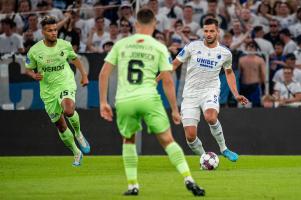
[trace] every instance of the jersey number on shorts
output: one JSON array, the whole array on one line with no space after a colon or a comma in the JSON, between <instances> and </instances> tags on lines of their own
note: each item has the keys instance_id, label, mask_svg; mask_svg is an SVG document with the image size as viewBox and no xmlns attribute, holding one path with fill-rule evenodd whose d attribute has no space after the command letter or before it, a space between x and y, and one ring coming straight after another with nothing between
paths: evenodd
<instances>
[{"instance_id":1,"label":"jersey number on shorts","mask_svg":"<svg viewBox=\"0 0 301 200\"><path fill-rule=\"evenodd\" d=\"M140 60L130 60L128 64L128 81L132 84L141 84L143 79L143 71L140 69L139 68L143 68L144 67L144 63ZM137 68L133 68L135 67L139 67Z\"/></svg>"}]
</instances>

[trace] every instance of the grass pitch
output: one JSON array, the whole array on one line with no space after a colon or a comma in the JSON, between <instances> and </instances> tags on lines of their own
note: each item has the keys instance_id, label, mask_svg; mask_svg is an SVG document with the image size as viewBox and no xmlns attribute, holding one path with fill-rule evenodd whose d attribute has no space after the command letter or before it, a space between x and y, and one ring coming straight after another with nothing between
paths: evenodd
<instances>
[{"instance_id":1,"label":"grass pitch","mask_svg":"<svg viewBox=\"0 0 301 200\"><path fill-rule=\"evenodd\" d=\"M277 199L294 200L301 199L301 156L241 156L237 163L233 163L220 157L220 164L218 169L214 171L203 171L199 169L199 160L197 156L191 156L187 157L193 176L199 184L206 189L206 197L194 197L184 186L182 178L171 165L166 156L139 156L138 178L140 183L140 193L138 197L124 197L120 194L126 190L126 181L123 169L122 160L121 156L85 156L83 165L79 168L71 167L72 157L58 157L50 156L48 157L0 157L0 200L17 200L21 199L36 200L62 200L77 199L86 200L101 199L105 200L122 199L142 199L157 200L194 199L198 198L203 199L235 200L248 199L253 200L262 199L279 200Z\"/></svg>"}]
</instances>

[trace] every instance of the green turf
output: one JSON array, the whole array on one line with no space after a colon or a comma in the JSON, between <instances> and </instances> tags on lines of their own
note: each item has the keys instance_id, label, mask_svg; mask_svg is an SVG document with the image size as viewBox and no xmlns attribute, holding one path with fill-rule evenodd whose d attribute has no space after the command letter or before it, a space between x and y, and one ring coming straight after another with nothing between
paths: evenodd
<instances>
[{"instance_id":1,"label":"green turf","mask_svg":"<svg viewBox=\"0 0 301 200\"><path fill-rule=\"evenodd\" d=\"M196 199L192 195L186 191L181 177L169 163L168 158L164 156L141 156L139 159L139 171L138 176L141 188L139 197L124 197L120 195L126 188L126 182L122 164L122 158L119 156L85 156L83 166L76 168L71 166L72 157L0 157L0 200L16 200L20 199L41 200L50 200L79 199L85 200L100 199L108 200L115 199L148 199L153 200L162 199L166 200L171 199ZM206 189L206 197L200 197L204 199L236 200L247 199L254 200L263 199L279 200L277 199L294 200L301 199L301 156L241 156L237 163L232 163L220 157L220 165L218 169L214 171L203 171L199 170L198 158L191 156L187 158L191 167L193 175L198 183Z\"/></svg>"}]
</instances>

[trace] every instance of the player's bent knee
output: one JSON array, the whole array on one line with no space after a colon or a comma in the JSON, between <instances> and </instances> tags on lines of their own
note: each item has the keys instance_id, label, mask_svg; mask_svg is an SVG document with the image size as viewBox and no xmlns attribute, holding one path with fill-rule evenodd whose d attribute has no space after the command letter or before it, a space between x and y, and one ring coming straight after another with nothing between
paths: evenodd
<instances>
[{"instance_id":1,"label":"player's bent knee","mask_svg":"<svg viewBox=\"0 0 301 200\"><path fill-rule=\"evenodd\" d=\"M186 126L188 127L184 127L186 139L188 142L192 142L195 141L195 140L197 136L197 127L193 126Z\"/></svg>"},{"instance_id":2,"label":"player's bent knee","mask_svg":"<svg viewBox=\"0 0 301 200\"><path fill-rule=\"evenodd\" d=\"M72 117L74 114L74 110L70 108L71 109L65 109L64 111L64 115L67 117Z\"/></svg>"}]
</instances>

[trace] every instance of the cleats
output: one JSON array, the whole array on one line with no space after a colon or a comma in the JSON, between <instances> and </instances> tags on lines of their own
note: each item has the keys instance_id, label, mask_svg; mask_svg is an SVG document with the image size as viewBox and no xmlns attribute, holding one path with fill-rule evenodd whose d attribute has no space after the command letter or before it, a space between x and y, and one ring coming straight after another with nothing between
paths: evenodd
<instances>
[{"instance_id":1,"label":"cleats","mask_svg":"<svg viewBox=\"0 0 301 200\"><path fill-rule=\"evenodd\" d=\"M81 165L81 162L83 157L83 153L82 152L78 153L80 154L74 155L74 161L72 165L72 166L77 167Z\"/></svg>"},{"instance_id":2,"label":"cleats","mask_svg":"<svg viewBox=\"0 0 301 200\"><path fill-rule=\"evenodd\" d=\"M191 181L187 180L188 181L185 181L186 188L193 193L194 196L205 196L205 190L202 188L201 188L195 183Z\"/></svg>"},{"instance_id":3,"label":"cleats","mask_svg":"<svg viewBox=\"0 0 301 200\"><path fill-rule=\"evenodd\" d=\"M89 144L83 135L84 134L81 134L77 137L76 138L77 140L81 151L85 154L91 153L90 152L90 146Z\"/></svg>"},{"instance_id":4,"label":"cleats","mask_svg":"<svg viewBox=\"0 0 301 200\"><path fill-rule=\"evenodd\" d=\"M139 189L137 188L132 188L134 189L130 189L123 193L123 195L128 196L132 195L133 196L137 196L139 193Z\"/></svg>"},{"instance_id":5,"label":"cleats","mask_svg":"<svg viewBox=\"0 0 301 200\"><path fill-rule=\"evenodd\" d=\"M228 159L229 160L233 162L236 162L238 159L238 154L235 154L237 153L230 151L232 150L227 149L223 151L222 154L222 155Z\"/></svg>"}]
</instances>

